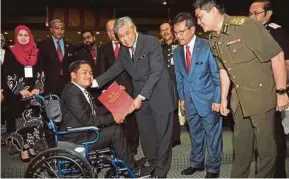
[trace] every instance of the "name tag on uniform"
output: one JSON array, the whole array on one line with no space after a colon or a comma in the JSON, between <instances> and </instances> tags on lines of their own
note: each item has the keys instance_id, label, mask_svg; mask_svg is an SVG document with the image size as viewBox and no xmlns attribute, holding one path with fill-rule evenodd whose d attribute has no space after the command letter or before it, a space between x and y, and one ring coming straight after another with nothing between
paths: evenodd
<instances>
[{"instance_id":1,"label":"name tag on uniform","mask_svg":"<svg viewBox=\"0 0 289 179\"><path fill-rule=\"evenodd\" d=\"M32 78L33 76L33 70L32 66L25 66L24 68L24 72L25 78Z\"/></svg>"}]
</instances>

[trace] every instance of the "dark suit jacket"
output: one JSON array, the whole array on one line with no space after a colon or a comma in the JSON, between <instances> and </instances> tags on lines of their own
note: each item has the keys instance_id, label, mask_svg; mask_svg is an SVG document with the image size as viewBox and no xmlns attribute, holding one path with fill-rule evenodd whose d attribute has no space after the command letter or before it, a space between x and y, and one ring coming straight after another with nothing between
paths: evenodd
<instances>
[{"instance_id":1,"label":"dark suit jacket","mask_svg":"<svg viewBox=\"0 0 289 179\"><path fill-rule=\"evenodd\" d=\"M68 69L69 64L73 61L72 57L74 53L73 47L65 41L64 40L65 52L62 62L60 62L53 40L50 36L48 39L44 40L39 43L39 56L40 54L42 60L43 68L45 75L45 81L44 92L45 94L52 93L60 89L63 89L64 85L70 81L70 79ZM62 69L63 75L63 76L59 74Z\"/></svg>"},{"instance_id":2,"label":"dark suit jacket","mask_svg":"<svg viewBox=\"0 0 289 179\"><path fill-rule=\"evenodd\" d=\"M64 130L68 127L79 127L90 126L103 127L108 126L114 123L114 120L112 115L104 108L94 105L94 110L95 108L96 115L92 115L92 111L90 105L87 100L81 89L71 82L65 86L65 87L62 93L60 102L61 104L61 109L63 117L63 120L61 125L61 129Z\"/></svg>"},{"instance_id":3,"label":"dark suit jacket","mask_svg":"<svg viewBox=\"0 0 289 179\"><path fill-rule=\"evenodd\" d=\"M146 100L150 106L153 111L158 114L166 114L173 111L176 107L176 94L169 73L168 69L164 62L162 51L162 47L157 39L151 36L138 33L138 37L134 57L135 57L134 61L132 60L129 52L129 48L125 47L120 49L119 58L107 72L97 78L96 79L98 83L99 87L101 87L111 80L115 78L125 70L126 70L132 79L133 87L133 96L141 95L146 98Z\"/></svg>"},{"instance_id":4,"label":"dark suit jacket","mask_svg":"<svg viewBox=\"0 0 289 179\"><path fill-rule=\"evenodd\" d=\"M113 46L111 41L101 47L101 52L100 57L101 61L105 63L105 70L107 70L113 65L116 60L115 56L114 55L114 51ZM133 92L131 78L127 72L125 71L123 71L117 78L112 81L116 80L119 84L120 84L126 87L126 91L131 95L132 95L132 90ZM122 46L119 48L123 48Z\"/></svg>"},{"instance_id":5,"label":"dark suit jacket","mask_svg":"<svg viewBox=\"0 0 289 179\"><path fill-rule=\"evenodd\" d=\"M85 60L89 62L92 66L92 67L94 78L98 76L104 72L105 72L105 62L100 57L100 49L97 45L96 52L97 59L96 62L94 61L89 48L87 46L83 46L83 47L76 51L75 54L75 60Z\"/></svg>"}]
</instances>

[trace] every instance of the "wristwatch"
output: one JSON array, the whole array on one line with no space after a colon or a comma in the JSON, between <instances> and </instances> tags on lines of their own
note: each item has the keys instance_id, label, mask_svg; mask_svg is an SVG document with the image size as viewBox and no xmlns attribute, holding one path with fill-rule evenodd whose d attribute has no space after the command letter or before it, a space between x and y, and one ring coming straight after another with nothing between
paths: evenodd
<instances>
[{"instance_id":1,"label":"wristwatch","mask_svg":"<svg viewBox=\"0 0 289 179\"><path fill-rule=\"evenodd\" d=\"M285 89L279 88L281 89L276 89L276 93L282 95L287 93L287 89Z\"/></svg>"}]
</instances>

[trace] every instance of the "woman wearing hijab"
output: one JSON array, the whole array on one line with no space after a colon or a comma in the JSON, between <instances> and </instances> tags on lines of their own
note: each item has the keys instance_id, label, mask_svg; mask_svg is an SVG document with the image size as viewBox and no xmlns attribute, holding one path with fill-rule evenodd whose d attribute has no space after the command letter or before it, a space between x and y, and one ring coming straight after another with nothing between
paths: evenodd
<instances>
[{"instance_id":1,"label":"woman wearing hijab","mask_svg":"<svg viewBox=\"0 0 289 179\"><path fill-rule=\"evenodd\" d=\"M21 151L21 159L25 162L30 161L30 156L34 156L36 154L33 148L35 144L43 142L44 138L42 118L40 113L39 106L38 107L30 105L30 101L22 102L19 100L22 98L26 98L38 94L43 91L44 81L44 73L41 66L41 61L38 57L39 50L36 47L32 34L29 28L23 25L21 25L16 27L15 32L15 44L9 48L7 50L4 57L4 62L2 65L2 72L1 80L6 109L2 115L3 119L7 121L7 132L10 134L8 138L9 140L9 152L12 153L16 151Z\"/></svg>"}]
</instances>

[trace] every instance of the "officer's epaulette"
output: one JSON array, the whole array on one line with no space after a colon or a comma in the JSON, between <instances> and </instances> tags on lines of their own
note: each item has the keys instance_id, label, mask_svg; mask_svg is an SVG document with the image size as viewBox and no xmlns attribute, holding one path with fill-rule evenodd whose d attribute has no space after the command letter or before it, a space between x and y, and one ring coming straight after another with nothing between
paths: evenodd
<instances>
[{"instance_id":1,"label":"officer's epaulette","mask_svg":"<svg viewBox=\"0 0 289 179\"><path fill-rule=\"evenodd\" d=\"M230 24L236 25L240 25L240 26L244 24L247 19L247 17L241 16L232 16L230 20L229 21Z\"/></svg>"},{"instance_id":2,"label":"officer's epaulette","mask_svg":"<svg viewBox=\"0 0 289 179\"><path fill-rule=\"evenodd\" d=\"M268 25L268 26L274 29L281 28L281 26L275 23L271 23L269 24Z\"/></svg>"}]
</instances>

